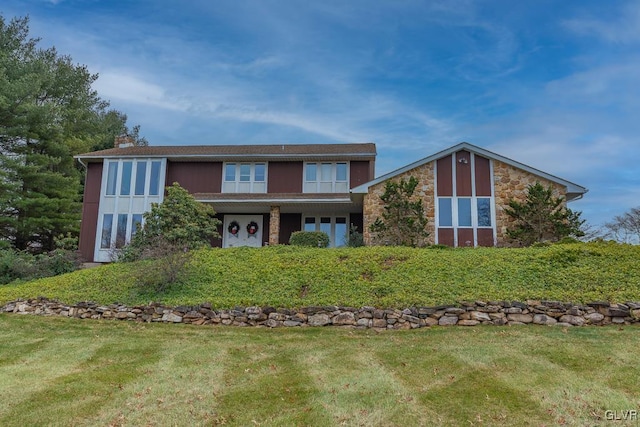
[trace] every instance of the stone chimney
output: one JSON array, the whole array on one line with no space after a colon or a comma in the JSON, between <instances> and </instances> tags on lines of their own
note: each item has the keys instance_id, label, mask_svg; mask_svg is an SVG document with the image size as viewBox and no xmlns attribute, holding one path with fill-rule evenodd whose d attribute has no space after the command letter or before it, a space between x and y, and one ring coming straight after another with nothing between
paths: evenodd
<instances>
[{"instance_id":1,"label":"stone chimney","mask_svg":"<svg viewBox=\"0 0 640 427\"><path fill-rule=\"evenodd\" d=\"M116 148L123 148L132 147L134 146L134 142L133 138L129 135L125 134L118 136L115 137L114 146Z\"/></svg>"}]
</instances>

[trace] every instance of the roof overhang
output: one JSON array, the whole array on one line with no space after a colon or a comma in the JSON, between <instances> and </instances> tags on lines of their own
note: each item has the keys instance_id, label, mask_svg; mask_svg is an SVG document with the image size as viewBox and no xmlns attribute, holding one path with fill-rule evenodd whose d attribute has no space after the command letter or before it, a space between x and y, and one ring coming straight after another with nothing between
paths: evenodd
<instances>
[{"instance_id":1,"label":"roof overhang","mask_svg":"<svg viewBox=\"0 0 640 427\"><path fill-rule=\"evenodd\" d=\"M194 198L199 202L212 204L217 213L269 213L271 206L279 206L281 213L322 212L337 212L360 213L362 208L362 197L354 199L348 194L323 194L319 195L309 194L281 194L277 195L241 194L195 193Z\"/></svg>"}]
</instances>

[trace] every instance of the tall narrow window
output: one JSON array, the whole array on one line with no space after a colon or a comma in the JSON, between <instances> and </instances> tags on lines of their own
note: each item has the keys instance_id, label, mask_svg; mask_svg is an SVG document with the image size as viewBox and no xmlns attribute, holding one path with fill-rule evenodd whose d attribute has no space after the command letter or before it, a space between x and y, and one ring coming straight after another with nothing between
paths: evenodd
<instances>
[{"instance_id":1,"label":"tall narrow window","mask_svg":"<svg viewBox=\"0 0 640 427\"><path fill-rule=\"evenodd\" d=\"M348 237L347 222L346 218L342 217L337 217L335 220L335 246L338 247L346 246Z\"/></svg>"},{"instance_id":2,"label":"tall narrow window","mask_svg":"<svg viewBox=\"0 0 640 427\"><path fill-rule=\"evenodd\" d=\"M121 182L120 195L130 195L131 185L132 165L132 161L127 161L122 163L122 173Z\"/></svg>"},{"instance_id":3,"label":"tall narrow window","mask_svg":"<svg viewBox=\"0 0 640 427\"><path fill-rule=\"evenodd\" d=\"M142 227L142 221L143 215L141 214L133 214L132 217L132 222L131 237L133 237L138 230L138 229Z\"/></svg>"},{"instance_id":4,"label":"tall narrow window","mask_svg":"<svg viewBox=\"0 0 640 427\"><path fill-rule=\"evenodd\" d=\"M263 163L258 163L256 164L255 165L255 174L254 181L257 182L264 182L265 180L265 164Z\"/></svg>"},{"instance_id":5,"label":"tall narrow window","mask_svg":"<svg viewBox=\"0 0 640 427\"><path fill-rule=\"evenodd\" d=\"M478 227L492 227L491 214L490 198L477 198L477 211Z\"/></svg>"},{"instance_id":6,"label":"tall narrow window","mask_svg":"<svg viewBox=\"0 0 640 427\"><path fill-rule=\"evenodd\" d=\"M317 164L315 163L307 163L306 166L306 181L316 181L317 179Z\"/></svg>"},{"instance_id":7,"label":"tall narrow window","mask_svg":"<svg viewBox=\"0 0 640 427\"><path fill-rule=\"evenodd\" d=\"M146 180L146 174L147 162L138 162L137 165L136 175L135 190L135 195L144 195Z\"/></svg>"},{"instance_id":8,"label":"tall narrow window","mask_svg":"<svg viewBox=\"0 0 640 427\"><path fill-rule=\"evenodd\" d=\"M439 227L453 227L452 216L453 218L452 211L452 198L438 198L438 207Z\"/></svg>"},{"instance_id":9,"label":"tall narrow window","mask_svg":"<svg viewBox=\"0 0 640 427\"><path fill-rule=\"evenodd\" d=\"M347 181L347 164L345 163L337 163L336 166L336 181L342 182Z\"/></svg>"},{"instance_id":10,"label":"tall narrow window","mask_svg":"<svg viewBox=\"0 0 640 427\"><path fill-rule=\"evenodd\" d=\"M118 164L116 161L108 162L107 186L106 187L106 195L115 195L116 191L116 186L118 171Z\"/></svg>"},{"instance_id":11,"label":"tall narrow window","mask_svg":"<svg viewBox=\"0 0 640 427\"><path fill-rule=\"evenodd\" d=\"M320 220L320 231L324 232L329 236L331 237L332 233L331 232L331 218L329 217L321 217Z\"/></svg>"},{"instance_id":12,"label":"tall narrow window","mask_svg":"<svg viewBox=\"0 0 640 427\"><path fill-rule=\"evenodd\" d=\"M113 223L113 214L105 214L103 217L102 231L101 236L101 249L107 249L111 248L111 239Z\"/></svg>"},{"instance_id":13,"label":"tall narrow window","mask_svg":"<svg viewBox=\"0 0 640 427\"><path fill-rule=\"evenodd\" d=\"M236 164L234 163L227 163L225 167L225 181L235 181L236 169Z\"/></svg>"},{"instance_id":14,"label":"tall narrow window","mask_svg":"<svg viewBox=\"0 0 640 427\"><path fill-rule=\"evenodd\" d=\"M159 195L160 187L160 179L161 161L153 161L151 164L150 185L149 192L150 195Z\"/></svg>"},{"instance_id":15,"label":"tall narrow window","mask_svg":"<svg viewBox=\"0 0 640 427\"><path fill-rule=\"evenodd\" d=\"M458 198L458 227L472 227L471 202L471 198Z\"/></svg>"},{"instance_id":16,"label":"tall narrow window","mask_svg":"<svg viewBox=\"0 0 640 427\"><path fill-rule=\"evenodd\" d=\"M116 234L116 238L115 247L119 248L125 245L126 241L126 234L127 228L128 214L118 214Z\"/></svg>"}]
</instances>

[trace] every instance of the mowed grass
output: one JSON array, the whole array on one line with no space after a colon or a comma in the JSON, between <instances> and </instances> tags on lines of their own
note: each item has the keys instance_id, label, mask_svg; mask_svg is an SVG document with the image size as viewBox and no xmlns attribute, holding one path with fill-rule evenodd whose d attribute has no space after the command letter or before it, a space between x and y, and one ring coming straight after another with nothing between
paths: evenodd
<instances>
[{"instance_id":1,"label":"mowed grass","mask_svg":"<svg viewBox=\"0 0 640 427\"><path fill-rule=\"evenodd\" d=\"M418 330L385 332L331 328L277 329L203 327L10 315L0 314L0 426L50 425L73 426L207 425L320 426L344 425L371 426L451 426L474 425L498 426L605 425L605 412L640 409L638 349L640 345L640 329L636 326L597 328L523 327L427 328Z\"/></svg>"},{"instance_id":2,"label":"mowed grass","mask_svg":"<svg viewBox=\"0 0 640 427\"><path fill-rule=\"evenodd\" d=\"M575 243L517 249L495 248L426 249L380 247L326 249L279 246L255 248L209 249L196 251L177 282L160 293L137 285L141 281L148 281L163 270L163 260L139 263L121 263L30 282L0 286L0 304L18 298L48 297L70 304L88 300L103 304L119 302L131 305L158 301L170 305L192 305L209 302L216 308L228 308L253 305L283 307L297 307L314 305L375 306L382 308L450 304L465 300L506 300L551 299L565 302L584 303L600 300L612 302L640 301L640 246L605 243Z\"/></svg>"}]
</instances>

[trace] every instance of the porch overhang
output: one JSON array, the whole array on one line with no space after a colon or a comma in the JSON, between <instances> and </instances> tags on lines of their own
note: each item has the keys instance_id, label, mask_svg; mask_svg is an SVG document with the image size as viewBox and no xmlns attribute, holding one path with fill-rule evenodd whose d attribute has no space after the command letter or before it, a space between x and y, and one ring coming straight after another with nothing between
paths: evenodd
<instances>
[{"instance_id":1,"label":"porch overhang","mask_svg":"<svg viewBox=\"0 0 640 427\"><path fill-rule=\"evenodd\" d=\"M280 206L280 213L298 213L303 212L307 213L324 212L362 213L362 200L352 200L351 194L334 194L330 193L314 194L256 194L214 193L194 193L195 199L203 203L212 204L216 213L234 213L238 212L255 213L269 213L272 206Z\"/></svg>"}]
</instances>

